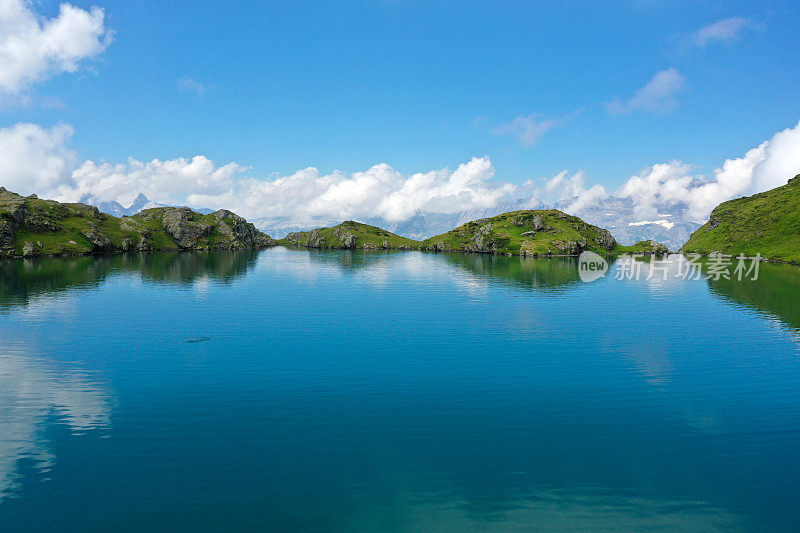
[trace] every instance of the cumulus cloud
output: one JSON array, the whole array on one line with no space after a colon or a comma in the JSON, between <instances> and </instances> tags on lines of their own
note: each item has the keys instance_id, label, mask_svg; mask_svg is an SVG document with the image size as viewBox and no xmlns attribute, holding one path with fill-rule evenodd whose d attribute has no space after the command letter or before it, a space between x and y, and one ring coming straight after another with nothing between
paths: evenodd
<instances>
[{"instance_id":1,"label":"cumulus cloud","mask_svg":"<svg viewBox=\"0 0 800 533\"><path fill-rule=\"evenodd\" d=\"M543 182L531 180L520 186L494 180L495 171L489 157L476 157L456 167L404 175L385 163L351 174L335 171L325 175L311 166L288 175L263 179L250 176L247 168L236 163L218 164L203 156L143 162L133 159L118 164L79 160L67 144L73 128L63 124L46 129L30 123L0 129L0 146L11 148L0 152L0 184L13 191L76 202L90 196L102 200L115 200L127 206L140 191L157 203L231 209L248 218L283 218L299 226L312 225L321 219L330 220L381 218L390 222L404 222L419 214L454 214L472 210L490 209L509 204L524 206L558 205L575 215L611 196L631 199L643 220L649 220L664 208L679 205L694 219L703 220L720 201L773 188L800 172L800 123L779 133L738 158L729 159L707 177L693 173L693 166L677 161L656 164L629 178L618 190L610 193L601 185L587 185L585 172L561 172Z\"/></svg>"},{"instance_id":2,"label":"cumulus cloud","mask_svg":"<svg viewBox=\"0 0 800 533\"><path fill-rule=\"evenodd\" d=\"M57 195L62 200L76 201L85 196L90 195L103 199L120 199L124 202L131 201L141 191L153 200L169 202L181 202L195 191L201 191L209 195L221 195L230 190L233 185L235 176L245 169L234 162L219 166L204 156L197 155L190 159L180 158L164 161L157 159L147 162L142 162L132 158L123 164L97 163L87 160L72 172L70 183L66 186L59 188Z\"/></svg>"},{"instance_id":3,"label":"cumulus cloud","mask_svg":"<svg viewBox=\"0 0 800 533\"><path fill-rule=\"evenodd\" d=\"M545 182L544 187L536 187L536 182L530 180L523 185L532 199L530 204L542 203L561 206L570 213L578 213L588 206L607 196L606 190L602 185L596 184L588 188L585 183L585 171L579 171L571 175L565 170L560 172Z\"/></svg>"},{"instance_id":4,"label":"cumulus cloud","mask_svg":"<svg viewBox=\"0 0 800 533\"><path fill-rule=\"evenodd\" d=\"M701 221L707 219L714 207L727 200L768 190L785 184L788 179L800 173L800 122L794 127L778 132L771 138L737 158L728 159L709 176L697 175L691 165L678 161L654 164L626 180L616 191L608 192L600 185L587 186L584 172L580 171L571 175L565 170L546 180L530 180L523 184L518 193L530 198L530 205L541 203L548 205L556 205L570 213L580 215L584 209L603 203L605 199L616 198L631 199L635 214L643 220L675 207L691 219Z\"/></svg>"},{"instance_id":5,"label":"cumulus cloud","mask_svg":"<svg viewBox=\"0 0 800 533\"><path fill-rule=\"evenodd\" d=\"M800 122L794 127L778 132L769 140L750 150L741 157L727 160L708 178L691 174L691 166L677 161L655 165L630 178L617 192L617 196L631 198L643 214L656 212L660 206L668 206L682 203L688 207L689 215L699 220L706 219L715 206L726 200L771 189L785 184L788 179L800 173Z\"/></svg>"},{"instance_id":6,"label":"cumulus cloud","mask_svg":"<svg viewBox=\"0 0 800 533\"><path fill-rule=\"evenodd\" d=\"M338 220L351 218L364 219L377 216L392 222L404 221L421 212L450 214L465 210L492 207L515 190L514 185L489 183L495 172L488 157L481 157L460 165L455 170L444 169L405 176L387 164L378 164L365 171L348 174L339 172L323 175L314 167L300 170L290 175L268 180L249 178L236 181L229 190L221 194L195 193L187 198L191 204L234 208L247 216L256 217L291 217L300 225L320 217Z\"/></svg>"},{"instance_id":7,"label":"cumulus cloud","mask_svg":"<svg viewBox=\"0 0 800 533\"><path fill-rule=\"evenodd\" d=\"M64 72L76 72L83 61L96 56L103 52L111 40L111 31L105 27L104 14L102 8L94 7L87 11L67 3L61 4L58 16L46 21L33 11L31 3L25 0L0 0L0 93L16 94L32 84Z\"/></svg>"},{"instance_id":8,"label":"cumulus cloud","mask_svg":"<svg viewBox=\"0 0 800 533\"><path fill-rule=\"evenodd\" d=\"M655 112L668 112L674 109L677 105L676 95L684 89L686 78L676 68L669 68L658 73L628 101L623 101L618 99L605 104L607 111L612 115L628 114L636 111Z\"/></svg>"},{"instance_id":9,"label":"cumulus cloud","mask_svg":"<svg viewBox=\"0 0 800 533\"><path fill-rule=\"evenodd\" d=\"M301 223L320 217L335 219L381 217L390 221L404 221L421 212L450 214L471 209L491 208L514 192L517 187L507 183L492 183L494 169L489 157L477 157L457 167L405 175L386 164L378 164L364 171L348 174L337 171L325 175L312 166L287 176L259 179L246 175L247 168L233 162L220 165L201 155L170 160L155 159L147 162L131 159L124 163L85 161L81 163L68 147L68 140L74 131L69 126L61 125L47 129L31 124L19 124L12 127L0 129L0 145L12 148L0 152L0 185L23 194L33 193L63 201L78 201L90 196L102 200L115 200L127 206L140 191L158 203L232 209L250 218L275 217L290 217Z\"/></svg>"},{"instance_id":10,"label":"cumulus cloud","mask_svg":"<svg viewBox=\"0 0 800 533\"><path fill-rule=\"evenodd\" d=\"M731 17L707 25L696 31L691 37L690 41L693 46L703 48L707 47L710 43L719 42L728 44L737 40L743 30L749 25L749 21L741 17Z\"/></svg>"},{"instance_id":11,"label":"cumulus cloud","mask_svg":"<svg viewBox=\"0 0 800 533\"><path fill-rule=\"evenodd\" d=\"M521 145L528 147L533 145L539 141L545 133L557 125L558 121L554 119L546 118L539 114L532 114L528 116L518 116L511 121L505 124L496 127L491 130L494 135L508 136L517 139Z\"/></svg>"},{"instance_id":12,"label":"cumulus cloud","mask_svg":"<svg viewBox=\"0 0 800 533\"><path fill-rule=\"evenodd\" d=\"M54 194L60 187L68 187L73 185L71 174L78 161L76 154L68 148L66 142L73 133L72 127L67 125L58 125L48 129L32 124L18 124L14 126L0 129L0 185L21 194L44 193Z\"/></svg>"}]
</instances>

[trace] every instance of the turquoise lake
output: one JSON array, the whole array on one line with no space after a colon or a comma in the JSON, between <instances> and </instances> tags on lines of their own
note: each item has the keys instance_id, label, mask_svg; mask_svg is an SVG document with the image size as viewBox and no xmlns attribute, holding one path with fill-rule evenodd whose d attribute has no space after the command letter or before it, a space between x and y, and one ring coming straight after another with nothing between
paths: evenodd
<instances>
[{"instance_id":1,"label":"turquoise lake","mask_svg":"<svg viewBox=\"0 0 800 533\"><path fill-rule=\"evenodd\" d=\"M762 264L758 280L615 279L614 271L592 283L580 282L576 258L540 259L412 252L323 252L278 248L262 251L0 261L0 531L553 531L800 531L800 269L784 265ZM676 270L675 256L660 265Z\"/></svg>"}]
</instances>

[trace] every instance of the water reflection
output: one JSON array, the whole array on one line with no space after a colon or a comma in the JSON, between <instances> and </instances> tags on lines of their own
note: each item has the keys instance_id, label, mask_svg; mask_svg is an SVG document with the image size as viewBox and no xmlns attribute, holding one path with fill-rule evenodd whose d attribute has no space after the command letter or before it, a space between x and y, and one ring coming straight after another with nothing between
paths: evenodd
<instances>
[{"instance_id":1,"label":"water reflection","mask_svg":"<svg viewBox=\"0 0 800 533\"><path fill-rule=\"evenodd\" d=\"M49 430L53 424L64 424L72 434L77 435L108 426L112 408L111 396L103 384L93 379L91 375L72 367L59 365L30 355L30 350L19 343L3 339L0 345L0 501L14 493L20 480L19 469L23 465L45 475L52 467L56 459L47 436Z\"/></svg>"},{"instance_id":2,"label":"water reflection","mask_svg":"<svg viewBox=\"0 0 800 533\"><path fill-rule=\"evenodd\" d=\"M0 310L28 304L31 300L44 295L52 295L72 290L94 289L111 275L126 272L140 274L143 279L160 283L187 285L195 283L201 286L207 279L220 283L228 283L250 271L254 267L258 253L255 249L217 252L180 252L84 257L7 260L0 261Z\"/></svg>"},{"instance_id":3,"label":"water reflection","mask_svg":"<svg viewBox=\"0 0 800 533\"><path fill-rule=\"evenodd\" d=\"M708 286L712 293L723 300L752 309L763 315L777 318L785 325L800 332L800 303L797 296L800 292L800 269L790 265L770 263L760 264L759 276L757 281L746 279L739 280L722 278L718 280L708 279Z\"/></svg>"},{"instance_id":4,"label":"water reflection","mask_svg":"<svg viewBox=\"0 0 800 533\"><path fill-rule=\"evenodd\" d=\"M533 289L543 292L561 292L577 287L581 282L579 278L577 257L529 258L497 255L452 253L443 255L449 264L469 273L475 276L487 278L518 288Z\"/></svg>"},{"instance_id":5,"label":"water reflection","mask_svg":"<svg viewBox=\"0 0 800 533\"><path fill-rule=\"evenodd\" d=\"M455 496L447 498L440 494L401 493L393 495L390 515L358 515L350 518L340 529L344 531L508 531L667 531L732 531L740 529L742 520L726 509L701 501L662 500L633 495L620 495L601 488L565 489L543 488L504 503L503 507L491 510L477 509L468 501ZM380 509L385 502L376 501L373 494L354 495L360 509Z\"/></svg>"},{"instance_id":6,"label":"water reflection","mask_svg":"<svg viewBox=\"0 0 800 533\"><path fill-rule=\"evenodd\" d=\"M561 292L580 286L576 257L530 258L497 255L454 253L434 254L418 252L378 251L329 251L311 250L307 251L289 250L288 254L294 254L295 258L308 257L308 268L334 267L343 274L357 276L378 283L392 275L405 274L417 279L429 279L434 277L469 283L467 288L474 289L487 283L499 283L521 289L532 289L541 292Z\"/></svg>"},{"instance_id":7,"label":"water reflection","mask_svg":"<svg viewBox=\"0 0 800 533\"><path fill-rule=\"evenodd\" d=\"M791 301L782 302L779 287L800 293L797 279L763 273L772 290L732 287L678 279L672 261L642 264L642 280L607 280L582 286L574 259L525 259L484 255L297 251L277 248L257 254L162 254L4 264L3 305L39 299L23 311L0 315L0 488L7 496L20 484L25 497L5 500L7 524L30 524L31 508L47 506L53 516L47 524L87 531L103 523L94 514L101 508L111 522L130 515L130 501L148 500L136 526L214 529L288 529L363 530L713 530L768 529L775 524L800 522L792 502L781 496L796 493L798 368L794 341L740 306L771 308L769 316L796 311ZM46 313L32 320L32 311L62 291L102 286L66 320ZM55 479L37 491L29 467L45 473L53 464L59 455ZM114 387L75 366L53 362L68 358L107 373ZM78 487L101 487L93 493L63 502L62 494ZM98 428L107 428L114 405L114 429L103 442L93 440ZM37 340L39 351L17 342L21 332ZM184 287L207 287L208 298L199 299ZM713 294L737 302L737 309L709 296ZM657 266L666 268L668 282L653 274ZM127 281L138 276L150 283L128 287ZM121 272L122 283L101 282ZM220 320L221 301L232 320ZM90 433L74 440L68 433Z\"/></svg>"}]
</instances>

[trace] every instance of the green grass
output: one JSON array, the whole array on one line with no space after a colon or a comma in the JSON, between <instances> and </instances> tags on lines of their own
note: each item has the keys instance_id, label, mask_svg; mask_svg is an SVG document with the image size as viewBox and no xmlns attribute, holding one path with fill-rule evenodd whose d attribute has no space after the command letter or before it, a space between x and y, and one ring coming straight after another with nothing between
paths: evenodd
<instances>
[{"instance_id":1,"label":"green grass","mask_svg":"<svg viewBox=\"0 0 800 533\"><path fill-rule=\"evenodd\" d=\"M305 232L299 232L290 234L285 238L278 241L279 244L294 246L306 246L314 248L345 249L349 248L370 249L410 249L414 250L420 248L420 242L415 240L403 237L377 227L352 221L346 221L336 226L328 228L321 228Z\"/></svg>"},{"instance_id":2,"label":"green grass","mask_svg":"<svg viewBox=\"0 0 800 533\"><path fill-rule=\"evenodd\" d=\"M694 232L681 251L689 253L701 253L706 254L715 252L734 255L744 254L749 257L758 254L768 259L793 263L800 263L800 176L788 184L766 192L725 202L715 208L706 224Z\"/></svg>"},{"instance_id":3,"label":"green grass","mask_svg":"<svg viewBox=\"0 0 800 533\"><path fill-rule=\"evenodd\" d=\"M527 210L510 212L489 218L469 222L444 234L429 238L422 242L424 249L443 251L457 251L534 256L573 255L584 250L590 250L602 254L615 253L619 245L606 230L586 223L578 217L571 216L557 210Z\"/></svg>"},{"instance_id":4,"label":"green grass","mask_svg":"<svg viewBox=\"0 0 800 533\"><path fill-rule=\"evenodd\" d=\"M644 240L628 246L618 245L614 248L613 253L616 254L654 254L652 253L661 254L668 253L668 249L664 244L649 240Z\"/></svg>"},{"instance_id":5,"label":"green grass","mask_svg":"<svg viewBox=\"0 0 800 533\"><path fill-rule=\"evenodd\" d=\"M310 231L293 233L280 240L278 244L316 248L343 249L406 249L415 250L474 252L509 255L540 256L575 255L586 249L605 254L667 251L660 245L655 246L649 241L643 241L632 246L621 247L606 230L586 223L580 219L557 210L525 210L505 213L494 217L469 222L446 233L421 241L405 238L377 227L349 220L331 228L320 228Z\"/></svg>"},{"instance_id":6,"label":"green grass","mask_svg":"<svg viewBox=\"0 0 800 533\"><path fill-rule=\"evenodd\" d=\"M59 232L46 232L34 231L24 228L17 232L13 248L16 254L22 255L24 242L31 242L37 245L40 243L39 253L43 255L66 254L82 254L90 252L93 246L81 231L87 226L87 220L77 217L71 217L57 221Z\"/></svg>"},{"instance_id":7,"label":"green grass","mask_svg":"<svg viewBox=\"0 0 800 533\"><path fill-rule=\"evenodd\" d=\"M164 228L162 218L175 208L158 208L146 211L130 218L119 218L99 212L96 208L82 204L71 204L20 196L0 188L0 235L5 235L0 248L0 257L19 256L31 251L27 243L33 245L32 255L46 256L59 255L79 255L92 253L134 250L144 241L148 250L177 250L181 247ZM234 238L219 231L220 225L214 214L205 215L190 211L189 222L210 224L210 233L187 245L192 250L242 247L245 243L261 246L269 245L270 240L262 235L250 241L250 235L235 233ZM239 221L233 216L227 216L222 220L233 229Z\"/></svg>"}]
</instances>

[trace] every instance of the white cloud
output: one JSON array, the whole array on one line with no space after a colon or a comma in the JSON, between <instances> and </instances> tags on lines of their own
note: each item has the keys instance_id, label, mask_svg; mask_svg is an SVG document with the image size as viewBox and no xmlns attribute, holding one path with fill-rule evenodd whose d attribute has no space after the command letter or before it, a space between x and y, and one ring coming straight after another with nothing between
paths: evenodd
<instances>
[{"instance_id":1,"label":"white cloud","mask_svg":"<svg viewBox=\"0 0 800 533\"><path fill-rule=\"evenodd\" d=\"M748 151L741 157L727 160L708 177L693 173L693 166L677 161L655 164L628 179L621 187L610 195L617 198L630 199L634 205L634 214L642 221L663 218L663 210L679 206L689 220L705 220L718 204L731 199L764 191L786 184L788 179L800 173L800 122L794 127L776 133L771 139ZM561 206L565 211L579 215L585 209L602 202L610 194L600 185L586 186L584 172L578 172L571 175L565 170L543 183L530 180L524 184L519 192L531 197L531 206L538 202Z\"/></svg>"},{"instance_id":2,"label":"white cloud","mask_svg":"<svg viewBox=\"0 0 800 533\"><path fill-rule=\"evenodd\" d=\"M177 82L177 87L182 91L195 93L199 96L203 96L207 92L207 87L203 84L193 79L186 77L182 77Z\"/></svg>"},{"instance_id":3,"label":"white cloud","mask_svg":"<svg viewBox=\"0 0 800 533\"><path fill-rule=\"evenodd\" d=\"M0 152L0 185L23 194L35 193L64 201L76 201L90 195L128 205L140 191L158 203L231 209L248 218L282 218L300 226L314 224L321 219L333 221L379 217L391 222L404 222L419 214L453 214L471 210L492 209L504 203L523 199L521 205L557 204L575 215L610 196L602 185L587 185L585 173L560 172L540 186L531 180L521 186L493 181L495 171L489 157L477 157L457 167L405 175L386 164L378 164L364 171L348 174L337 171L324 175L313 166L286 176L258 179L245 174L248 169L236 163L217 164L203 156L144 162L133 159L121 164L78 160L67 144L73 129L63 124L46 129L28 123L0 129L0 145L11 149ZM708 177L694 174L691 165L676 161L656 164L631 177L612 195L633 200L639 220L658 220L669 206L682 205L693 219L703 220L718 203L735 197L774 188L800 172L800 123L779 133L739 158L727 160Z\"/></svg>"},{"instance_id":4,"label":"white cloud","mask_svg":"<svg viewBox=\"0 0 800 533\"><path fill-rule=\"evenodd\" d=\"M601 185L597 184L587 188L585 184L585 174L582 170L570 175L566 170L557 174L545 183L544 189L535 189L533 195L538 201L554 205L564 205L565 210L572 213L579 212L586 207L607 196L605 188ZM531 187L534 183L530 181L524 185Z\"/></svg>"},{"instance_id":5,"label":"white cloud","mask_svg":"<svg viewBox=\"0 0 800 533\"><path fill-rule=\"evenodd\" d=\"M617 196L628 197L633 200L642 214L657 212L659 206L672 205L682 203L687 205L690 216L696 219L706 219L714 207L720 203L740 196L752 194L784 185L788 179L800 173L800 122L795 127L778 132L769 140L750 150L740 158L726 160L721 167L714 170L710 179L691 174L691 166L677 161L671 163L655 165L632 177L616 192Z\"/></svg>"},{"instance_id":6,"label":"white cloud","mask_svg":"<svg viewBox=\"0 0 800 533\"><path fill-rule=\"evenodd\" d=\"M231 208L249 217L291 217L301 225L319 217L339 220L351 218L363 219L377 216L395 222L407 220L419 212L448 214L470 209L492 207L515 190L514 185L488 183L495 173L489 157L482 157L458 166L455 170L445 169L405 176L386 164L376 165L365 171L348 175L338 171L322 176L318 169L312 167L298 171L291 175L268 180L249 178L235 182L229 190L222 194L194 193L187 199L191 205Z\"/></svg>"},{"instance_id":7,"label":"white cloud","mask_svg":"<svg viewBox=\"0 0 800 533\"><path fill-rule=\"evenodd\" d=\"M100 55L111 41L112 32L105 27L103 10L95 6L87 11L67 3L61 4L58 17L47 20L43 19L32 10L31 2L24 0L0 0L0 93L16 94L36 81L42 81L64 72L76 72L82 61Z\"/></svg>"},{"instance_id":8,"label":"white cloud","mask_svg":"<svg viewBox=\"0 0 800 533\"><path fill-rule=\"evenodd\" d=\"M496 127L491 130L494 135L508 136L517 139L521 145L528 147L533 145L539 141L547 131L558 125L558 121L554 119L546 118L539 114L532 114L528 116L518 116L508 123Z\"/></svg>"},{"instance_id":9,"label":"white cloud","mask_svg":"<svg viewBox=\"0 0 800 533\"><path fill-rule=\"evenodd\" d=\"M740 17L731 17L710 24L703 27L694 33L691 38L691 45L704 48L709 44L713 42L731 43L738 39L743 29L747 27L749 23L747 19Z\"/></svg>"},{"instance_id":10,"label":"white cloud","mask_svg":"<svg viewBox=\"0 0 800 533\"><path fill-rule=\"evenodd\" d=\"M605 104L607 111L615 115L631 113L635 111L658 112L668 112L674 109L677 105L676 95L684 89L686 78L676 68L670 68L659 72L627 102L618 99Z\"/></svg>"},{"instance_id":11,"label":"white cloud","mask_svg":"<svg viewBox=\"0 0 800 533\"><path fill-rule=\"evenodd\" d=\"M247 168L235 163L219 165L203 156L144 162L133 159L118 164L90 161L80 163L67 144L72 128L62 125L47 129L31 124L20 124L12 127L0 129L0 145L12 148L0 152L0 185L22 194L34 194L63 201L77 201L88 196L129 204L140 191L158 203L232 209L249 218L274 217L289 217L301 223L320 217L334 219L382 217L390 221L405 221L419 212L452 214L465 210L492 207L515 191L515 185L490 183L495 171L488 157L474 158L456 168L404 175L387 164L378 164L364 171L348 174L337 171L323 175L315 168L302 169L290 175L268 179L258 179L244 175Z\"/></svg>"},{"instance_id":12,"label":"white cloud","mask_svg":"<svg viewBox=\"0 0 800 533\"><path fill-rule=\"evenodd\" d=\"M120 199L125 203L131 201L141 191L152 200L157 201L163 200L168 203L181 203L196 190L211 195L222 195L231 189L235 181L234 177L245 169L234 162L220 166L203 156L198 155L190 159L180 158L164 161L157 159L147 162L142 162L132 158L123 164L96 163L92 161L86 161L73 171L69 185L60 188L57 194L60 199L74 201L86 195L92 195L104 199Z\"/></svg>"},{"instance_id":13,"label":"white cloud","mask_svg":"<svg viewBox=\"0 0 800 533\"><path fill-rule=\"evenodd\" d=\"M18 124L11 127L0 129L0 184L10 190L23 194L54 194L61 186L73 186L71 174L77 163L77 155L67 147L66 142L73 133L72 127L67 125L58 125L48 129L32 124Z\"/></svg>"}]
</instances>

